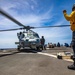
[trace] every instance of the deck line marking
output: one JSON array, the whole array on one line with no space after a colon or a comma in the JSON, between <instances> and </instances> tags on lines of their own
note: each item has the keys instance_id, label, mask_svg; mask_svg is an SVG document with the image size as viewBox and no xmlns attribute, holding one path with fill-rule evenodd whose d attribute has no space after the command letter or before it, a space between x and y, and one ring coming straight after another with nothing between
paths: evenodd
<instances>
[{"instance_id":1,"label":"deck line marking","mask_svg":"<svg viewBox=\"0 0 75 75\"><path fill-rule=\"evenodd\" d=\"M53 57L56 58L57 58L57 56L52 54L46 53L38 52L38 54L40 54ZM69 59L64 59L62 60L73 62L73 60Z\"/></svg>"},{"instance_id":2,"label":"deck line marking","mask_svg":"<svg viewBox=\"0 0 75 75\"><path fill-rule=\"evenodd\" d=\"M40 54L53 57L57 58L57 56L47 53L38 52L38 54Z\"/></svg>"}]
</instances>

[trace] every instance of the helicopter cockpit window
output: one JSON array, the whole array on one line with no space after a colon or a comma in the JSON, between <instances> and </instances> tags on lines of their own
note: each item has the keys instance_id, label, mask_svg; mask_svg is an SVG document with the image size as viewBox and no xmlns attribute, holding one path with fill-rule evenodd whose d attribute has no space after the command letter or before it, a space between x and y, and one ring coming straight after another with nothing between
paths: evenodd
<instances>
[{"instance_id":1,"label":"helicopter cockpit window","mask_svg":"<svg viewBox=\"0 0 75 75\"><path fill-rule=\"evenodd\" d=\"M32 39L35 38L39 38L39 35L34 33L35 34L28 34L27 36Z\"/></svg>"},{"instance_id":2,"label":"helicopter cockpit window","mask_svg":"<svg viewBox=\"0 0 75 75\"><path fill-rule=\"evenodd\" d=\"M34 37L39 38L39 35L37 34L33 34Z\"/></svg>"},{"instance_id":3,"label":"helicopter cockpit window","mask_svg":"<svg viewBox=\"0 0 75 75\"><path fill-rule=\"evenodd\" d=\"M32 39L34 38L33 34L29 34L26 36Z\"/></svg>"}]
</instances>

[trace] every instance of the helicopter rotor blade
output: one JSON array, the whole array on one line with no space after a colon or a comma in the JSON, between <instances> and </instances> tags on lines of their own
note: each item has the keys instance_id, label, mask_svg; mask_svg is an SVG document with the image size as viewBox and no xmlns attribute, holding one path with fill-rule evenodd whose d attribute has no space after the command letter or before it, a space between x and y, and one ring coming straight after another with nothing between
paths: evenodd
<instances>
[{"instance_id":1,"label":"helicopter rotor blade","mask_svg":"<svg viewBox=\"0 0 75 75\"><path fill-rule=\"evenodd\" d=\"M28 26L25 28L20 28L12 29L0 30L0 32L8 31L12 31L25 29L27 28L27 30L33 31L29 29L41 28L45 28L56 27L67 27L71 25L58 25L56 26L50 26L38 27L32 27Z\"/></svg>"},{"instance_id":2,"label":"helicopter rotor blade","mask_svg":"<svg viewBox=\"0 0 75 75\"><path fill-rule=\"evenodd\" d=\"M21 30L25 28L15 28L17 29L12 29L0 30L0 32L11 31Z\"/></svg>"},{"instance_id":3,"label":"helicopter rotor blade","mask_svg":"<svg viewBox=\"0 0 75 75\"><path fill-rule=\"evenodd\" d=\"M25 26L21 23L11 16L6 12L2 9L0 7L0 14L4 15L6 17L20 26L24 27L23 28L13 29L1 30L0 31L0 32L5 31L10 31L17 30L24 29L28 30L37 28L44 28L57 27L67 27L71 25L62 25L50 26L39 27L35 27ZM31 31L32 31L33 30L31 30Z\"/></svg>"},{"instance_id":4,"label":"helicopter rotor blade","mask_svg":"<svg viewBox=\"0 0 75 75\"><path fill-rule=\"evenodd\" d=\"M37 27L32 28L32 29L39 28L45 28L56 27L67 27L71 25L57 25L55 26L49 26Z\"/></svg>"},{"instance_id":5,"label":"helicopter rotor blade","mask_svg":"<svg viewBox=\"0 0 75 75\"><path fill-rule=\"evenodd\" d=\"M24 27L25 28L27 27L25 26L21 23L11 16L6 12L2 9L0 7L0 14L4 15L6 17L20 26Z\"/></svg>"}]
</instances>

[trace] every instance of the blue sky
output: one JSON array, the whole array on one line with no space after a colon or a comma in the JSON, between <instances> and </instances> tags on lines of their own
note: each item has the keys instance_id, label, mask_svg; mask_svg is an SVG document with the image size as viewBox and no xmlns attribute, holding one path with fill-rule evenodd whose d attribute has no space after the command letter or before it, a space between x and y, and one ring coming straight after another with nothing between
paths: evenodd
<instances>
[{"instance_id":1,"label":"blue sky","mask_svg":"<svg viewBox=\"0 0 75 75\"><path fill-rule=\"evenodd\" d=\"M65 19L62 12L65 8L66 9L68 14L70 14L72 10L72 7L75 2L75 0L0 0L0 7L10 14L12 16L23 24L26 25L38 27L40 26L61 25L67 25L65 24L69 25L69 22L65 20ZM69 43L71 42L72 34L72 30L71 32L70 27L64 27L60 28L48 28L38 29L34 29L34 31L38 33L40 36L41 38L42 34L45 38L46 40L46 43L49 43L47 42L52 43L50 42L54 43L61 42L59 43L64 44L65 42ZM15 45L15 41L18 41L17 36L16 34L18 34L16 33L20 31L11 31L9 32L0 32L0 48L7 48L18 47ZM2 29L6 29L10 28L8 29L15 28L20 28L19 26L8 19L1 15L0 16L0 30Z\"/></svg>"}]
</instances>

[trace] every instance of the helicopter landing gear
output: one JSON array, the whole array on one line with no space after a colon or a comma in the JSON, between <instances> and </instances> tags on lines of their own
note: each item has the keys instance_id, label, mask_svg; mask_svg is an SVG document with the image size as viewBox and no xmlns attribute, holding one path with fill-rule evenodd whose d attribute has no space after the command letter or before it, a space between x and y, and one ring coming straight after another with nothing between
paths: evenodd
<instances>
[{"instance_id":1,"label":"helicopter landing gear","mask_svg":"<svg viewBox=\"0 0 75 75\"><path fill-rule=\"evenodd\" d=\"M18 46L17 49L20 53L21 50L21 46Z\"/></svg>"},{"instance_id":2,"label":"helicopter landing gear","mask_svg":"<svg viewBox=\"0 0 75 75\"><path fill-rule=\"evenodd\" d=\"M40 47L36 47L37 50L40 50Z\"/></svg>"}]
</instances>

